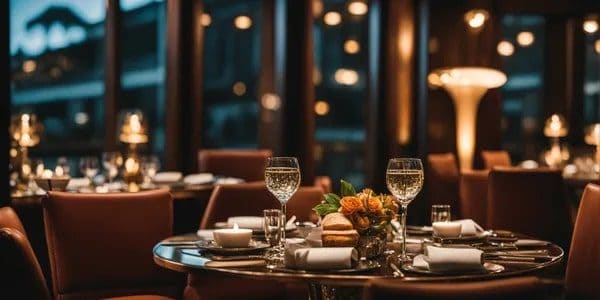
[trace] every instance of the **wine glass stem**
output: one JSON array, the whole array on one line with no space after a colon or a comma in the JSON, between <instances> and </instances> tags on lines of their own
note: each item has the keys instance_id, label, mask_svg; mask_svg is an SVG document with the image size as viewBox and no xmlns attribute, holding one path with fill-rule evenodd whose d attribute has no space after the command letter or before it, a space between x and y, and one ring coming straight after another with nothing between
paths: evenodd
<instances>
[{"instance_id":1,"label":"wine glass stem","mask_svg":"<svg viewBox=\"0 0 600 300\"><path fill-rule=\"evenodd\" d=\"M281 203L281 210L282 214L281 218L281 222L280 231L281 229L280 236L281 234L280 242L280 246L283 250L285 246L285 245L286 217L286 203Z\"/></svg>"},{"instance_id":2,"label":"wine glass stem","mask_svg":"<svg viewBox=\"0 0 600 300\"><path fill-rule=\"evenodd\" d=\"M406 226L407 204L401 204L399 212L400 216L401 232L402 239L401 248L401 252L400 256L403 260L407 257L406 252Z\"/></svg>"}]
</instances>

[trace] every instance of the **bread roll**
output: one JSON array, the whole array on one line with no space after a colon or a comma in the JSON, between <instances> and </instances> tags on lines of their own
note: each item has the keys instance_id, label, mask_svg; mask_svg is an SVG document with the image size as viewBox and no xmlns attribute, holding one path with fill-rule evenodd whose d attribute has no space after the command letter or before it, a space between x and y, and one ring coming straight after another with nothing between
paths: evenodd
<instances>
[{"instance_id":1,"label":"bread roll","mask_svg":"<svg viewBox=\"0 0 600 300\"><path fill-rule=\"evenodd\" d=\"M353 224L341 213L331 213L326 215L323 219L321 225L322 223L323 230L352 230L353 228Z\"/></svg>"},{"instance_id":2,"label":"bread roll","mask_svg":"<svg viewBox=\"0 0 600 300\"><path fill-rule=\"evenodd\" d=\"M359 238L359 233L355 230L323 230L321 238L323 247L352 247L356 246Z\"/></svg>"}]
</instances>

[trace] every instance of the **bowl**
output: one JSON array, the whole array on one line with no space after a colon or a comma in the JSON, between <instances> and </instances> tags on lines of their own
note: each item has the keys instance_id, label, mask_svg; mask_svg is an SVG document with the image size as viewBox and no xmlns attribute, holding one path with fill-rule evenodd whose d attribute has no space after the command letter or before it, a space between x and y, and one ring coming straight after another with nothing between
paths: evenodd
<instances>
[{"instance_id":1,"label":"bowl","mask_svg":"<svg viewBox=\"0 0 600 300\"><path fill-rule=\"evenodd\" d=\"M48 178L38 177L34 178L35 182L37 186L46 191L65 191L68 184L70 180L70 176L55 176Z\"/></svg>"}]
</instances>

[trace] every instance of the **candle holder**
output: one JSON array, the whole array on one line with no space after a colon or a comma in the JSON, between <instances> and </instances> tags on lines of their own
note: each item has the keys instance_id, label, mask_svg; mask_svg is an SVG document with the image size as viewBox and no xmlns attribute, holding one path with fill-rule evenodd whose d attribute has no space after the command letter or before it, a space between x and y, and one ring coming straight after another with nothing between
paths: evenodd
<instances>
[{"instance_id":1,"label":"candle holder","mask_svg":"<svg viewBox=\"0 0 600 300\"><path fill-rule=\"evenodd\" d=\"M473 158L475 149L475 134L477 111L478 106L481 99L488 89L500 87L507 81L506 75L498 70L480 67L458 67L454 68L444 68L435 70L428 75L428 80L431 85L444 88L452 98L455 107L456 125L456 146L461 170L465 170L472 169Z\"/></svg>"},{"instance_id":2,"label":"candle holder","mask_svg":"<svg viewBox=\"0 0 600 300\"><path fill-rule=\"evenodd\" d=\"M36 116L32 114L22 114L12 116L9 130L14 147L14 153L10 153L12 158L14 154L16 165L14 166L18 171L18 175L16 185L17 190L26 192L30 190L30 183L32 175L32 167L28 155L28 148L36 146L40 141L40 136L43 130L42 126L38 121Z\"/></svg>"},{"instance_id":3,"label":"candle holder","mask_svg":"<svg viewBox=\"0 0 600 300\"><path fill-rule=\"evenodd\" d=\"M143 116L140 111L126 113L123 120L119 136L120 141L128 145L128 151L124 165L124 179L128 186L128 191L132 192L136 192L140 190L139 184L142 182L141 163L139 156L138 149L139 145L148 143L148 136L146 131L147 127Z\"/></svg>"},{"instance_id":4,"label":"candle holder","mask_svg":"<svg viewBox=\"0 0 600 300\"><path fill-rule=\"evenodd\" d=\"M543 160L550 168L562 168L569 159L570 155L569 149L565 145L561 145L560 138L566 136L568 133L568 126L564 116L557 114L552 114L545 122L544 131L544 135L550 138L550 148L543 152Z\"/></svg>"}]
</instances>

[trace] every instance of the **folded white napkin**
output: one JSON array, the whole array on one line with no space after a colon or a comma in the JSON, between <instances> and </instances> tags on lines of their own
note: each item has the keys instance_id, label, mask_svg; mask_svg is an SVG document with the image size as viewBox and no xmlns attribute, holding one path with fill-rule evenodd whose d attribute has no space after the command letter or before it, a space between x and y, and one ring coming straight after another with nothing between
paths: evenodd
<instances>
[{"instance_id":1,"label":"folded white napkin","mask_svg":"<svg viewBox=\"0 0 600 300\"><path fill-rule=\"evenodd\" d=\"M518 247L525 247L530 246L528 247L546 246L551 243L547 242L549 241L536 240L530 239L520 239L516 241L515 244Z\"/></svg>"},{"instance_id":2,"label":"folded white napkin","mask_svg":"<svg viewBox=\"0 0 600 300\"><path fill-rule=\"evenodd\" d=\"M89 179L84 177L85 178L71 178L66 188L68 190L77 190L83 187L87 187L90 186L90 182Z\"/></svg>"},{"instance_id":3,"label":"folded white napkin","mask_svg":"<svg viewBox=\"0 0 600 300\"><path fill-rule=\"evenodd\" d=\"M285 263L288 268L292 268L306 270L323 270L346 269L352 268L353 264L358 260L358 253L355 248L349 247L339 247L307 248L305 244L287 244L286 247Z\"/></svg>"},{"instance_id":4,"label":"folded white napkin","mask_svg":"<svg viewBox=\"0 0 600 300\"><path fill-rule=\"evenodd\" d=\"M159 172L153 177L153 181L157 183L174 183L180 181L182 177L182 173L180 172Z\"/></svg>"},{"instance_id":5,"label":"folded white napkin","mask_svg":"<svg viewBox=\"0 0 600 300\"><path fill-rule=\"evenodd\" d=\"M217 179L215 183L216 185L231 184L236 184L243 183L244 181L243 179L231 177L224 177L226 178L221 178Z\"/></svg>"},{"instance_id":6,"label":"folded white napkin","mask_svg":"<svg viewBox=\"0 0 600 300\"><path fill-rule=\"evenodd\" d=\"M240 228L244 228L256 230L262 230L263 228L263 219L262 217L252 216L236 216L232 217L229 217L227 221L227 227L233 227L236 222Z\"/></svg>"},{"instance_id":7,"label":"folded white napkin","mask_svg":"<svg viewBox=\"0 0 600 300\"><path fill-rule=\"evenodd\" d=\"M451 222L455 223L459 223L462 224L461 235L464 236L471 236L479 234L477 233L482 233L484 230L481 226L471 219L463 219L461 220L456 220Z\"/></svg>"},{"instance_id":8,"label":"folded white napkin","mask_svg":"<svg viewBox=\"0 0 600 300\"><path fill-rule=\"evenodd\" d=\"M184 177L183 180L184 183L190 185L197 185L206 184L210 183L214 181L214 177L213 174L209 173L199 173L197 174L191 174Z\"/></svg>"},{"instance_id":9,"label":"folded white napkin","mask_svg":"<svg viewBox=\"0 0 600 300\"><path fill-rule=\"evenodd\" d=\"M461 271L476 271L483 270L483 251L473 248L454 248L438 247L429 245L425 247L425 253L415 257L413 261L413 267L439 273Z\"/></svg>"}]
</instances>

